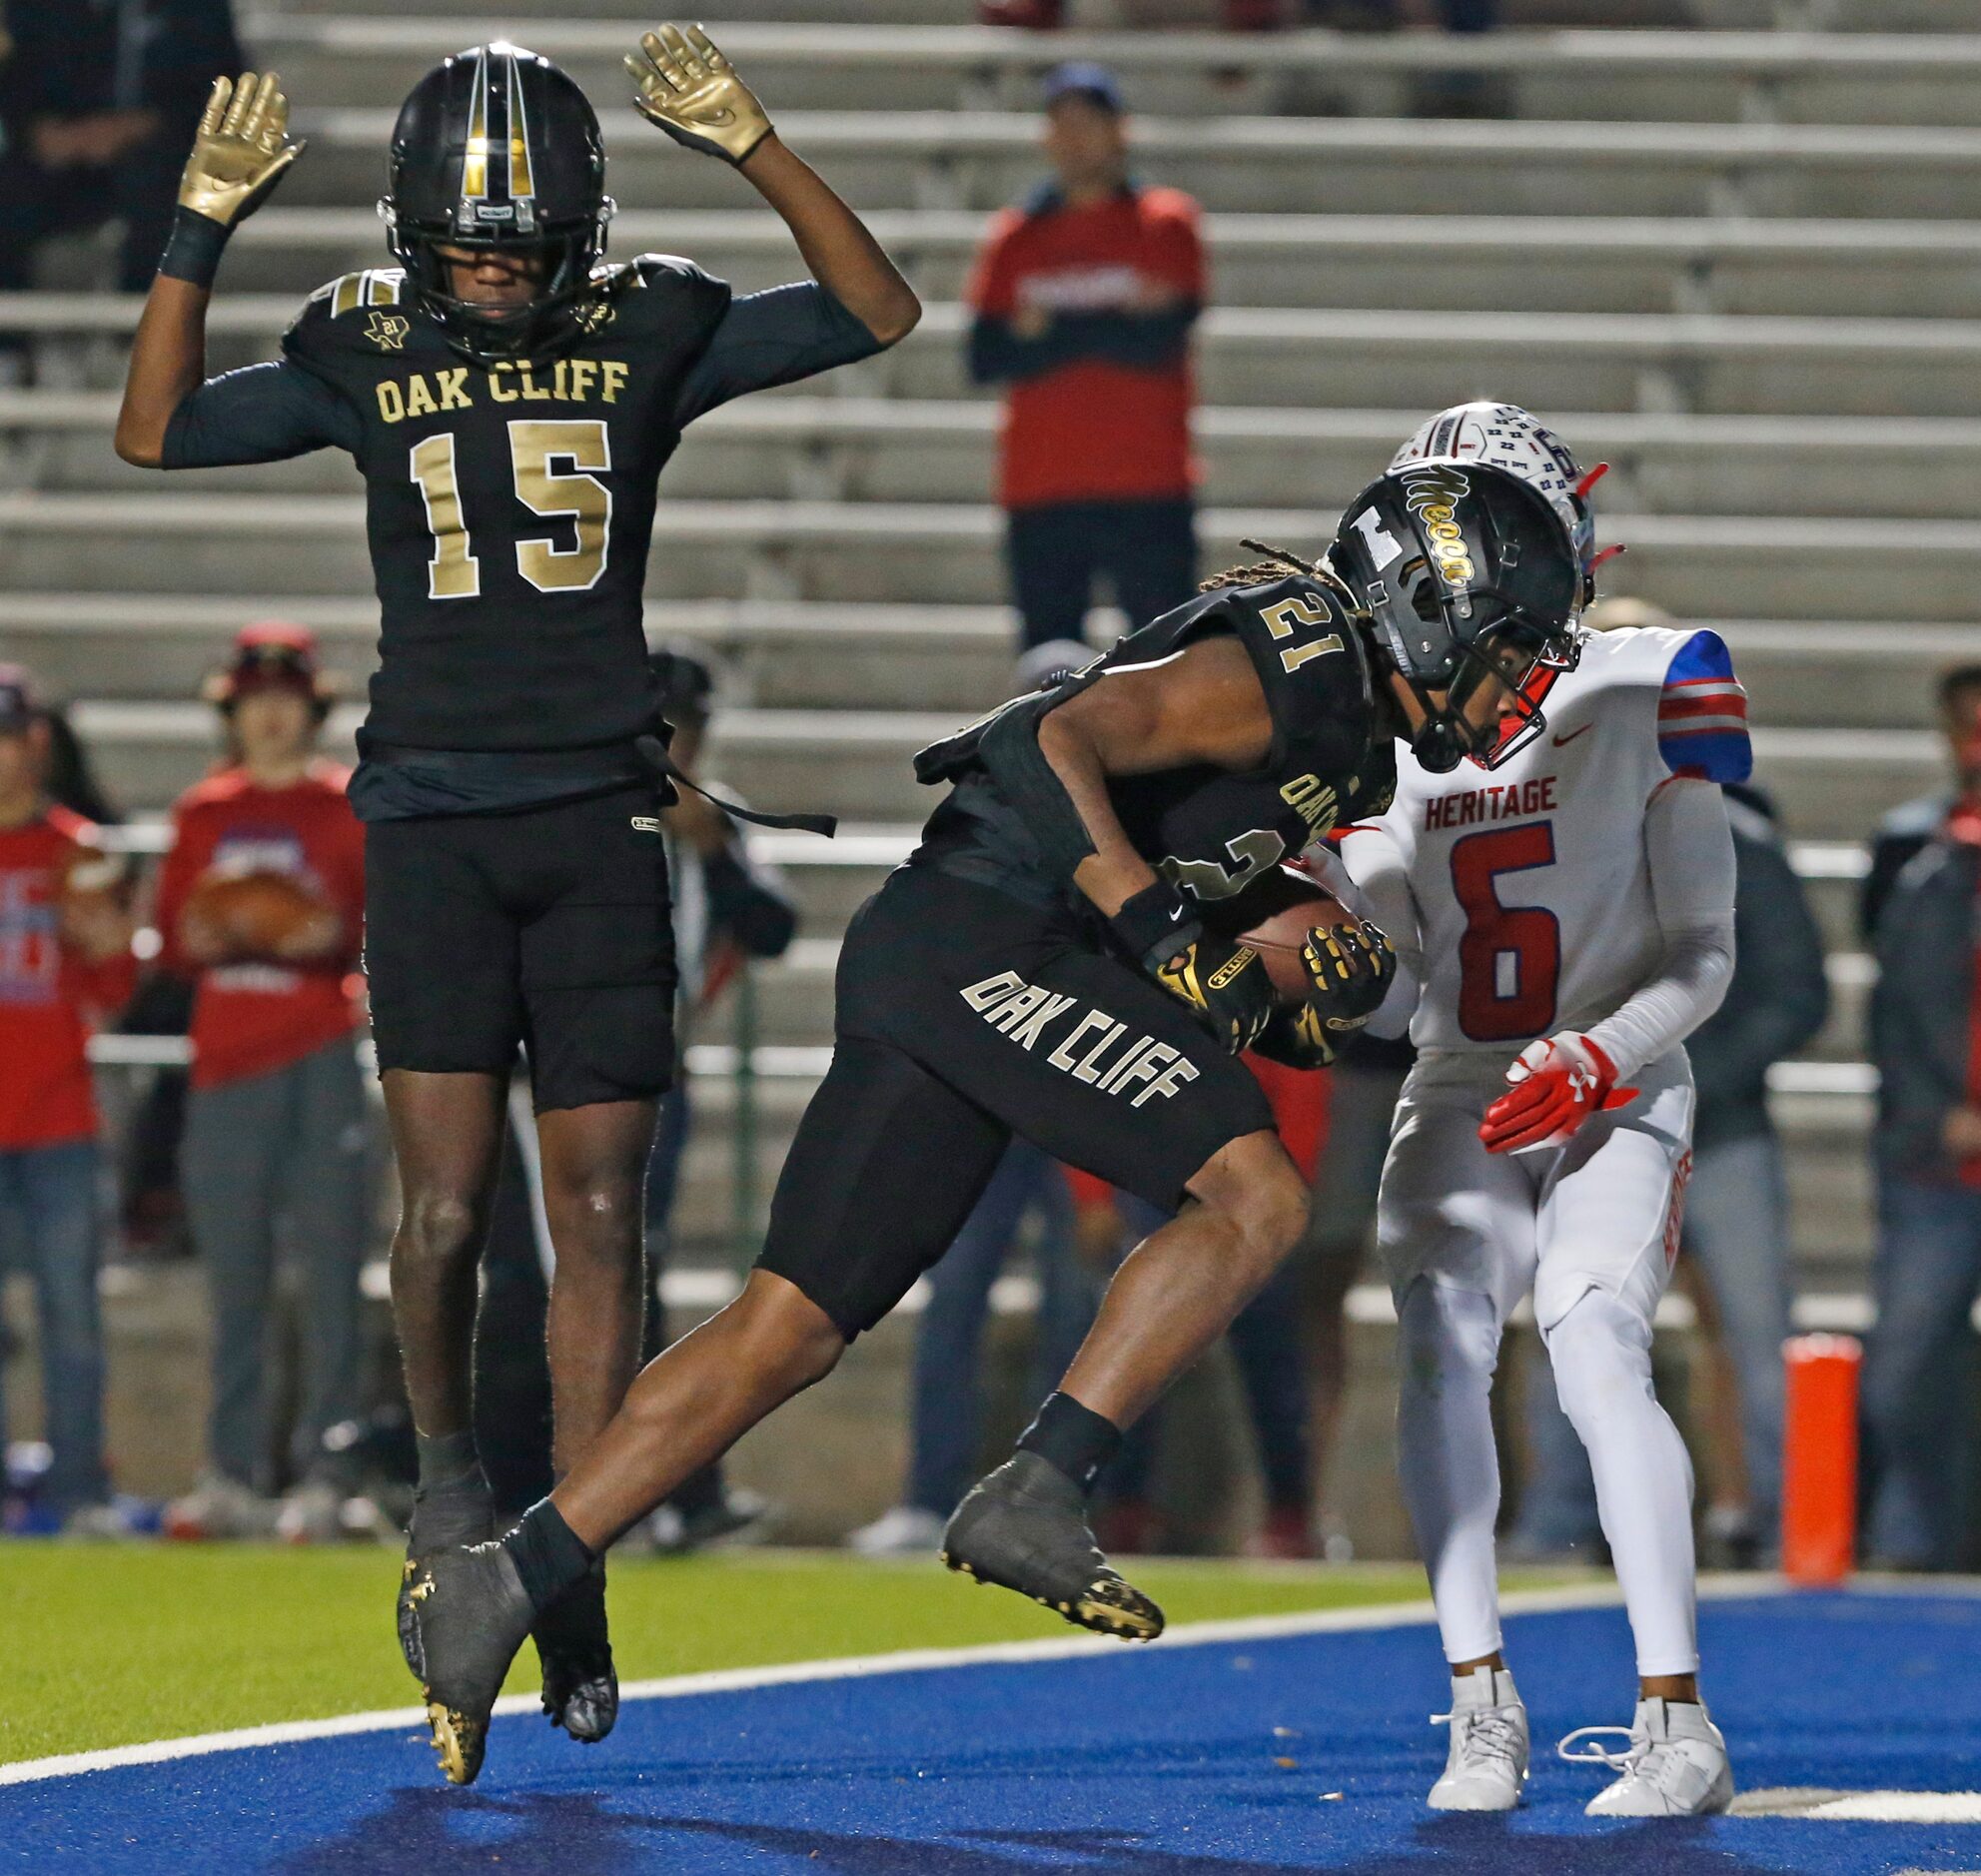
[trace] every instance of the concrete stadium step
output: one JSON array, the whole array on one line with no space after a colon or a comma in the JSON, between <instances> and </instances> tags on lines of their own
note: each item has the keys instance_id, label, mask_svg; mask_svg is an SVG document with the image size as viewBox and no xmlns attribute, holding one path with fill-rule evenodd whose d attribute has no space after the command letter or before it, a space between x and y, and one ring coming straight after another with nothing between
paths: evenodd
<instances>
[{"instance_id":1,"label":"concrete stadium step","mask_svg":"<svg viewBox=\"0 0 1981 1876\"><path fill-rule=\"evenodd\" d=\"M1033 35L972 26L800 25L736 21L719 26L722 47L774 108L936 109L1030 104L1038 71L1065 59L1095 58L1119 69L1138 109L1170 113L1286 108L1394 115L1423 74L1489 73L1505 88L1516 116L1732 120L1757 114L1806 122L1977 122L1981 106L1972 78L1981 67L1981 34L1561 30L1478 35L1357 35L1318 29L1263 35L1063 32ZM459 18L261 14L244 23L243 36L262 60L279 68L294 100L345 105L394 105L427 64L461 48L467 28ZM625 19L530 20L525 43L562 63L603 103L624 95Z\"/></svg>"},{"instance_id":2,"label":"concrete stadium step","mask_svg":"<svg viewBox=\"0 0 1981 1876\"><path fill-rule=\"evenodd\" d=\"M1955 218L1981 213L1981 131L1949 125L1725 124L1223 116L1132 120L1136 161L1149 179L1187 189L1211 212L1554 216L1571 202L1579 219L1749 213L1769 217ZM828 174L838 190L867 213L915 209L988 210L1023 196L1043 171L1035 112L879 110L856 112L779 112L780 135ZM754 191L724 168L683 154L630 110L608 105L601 113L613 189L623 215L646 209L732 212L757 206ZM310 155L284 184L283 208L364 204L380 190L394 111L302 105L295 120Z\"/></svg>"},{"instance_id":3,"label":"concrete stadium step","mask_svg":"<svg viewBox=\"0 0 1981 1876\"><path fill-rule=\"evenodd\" d=\"M742 704L953 708L960 719L1003 696L1017 642L1015 616L1007 606L841 605L807 601L741 601L672 600L648 612L649 636L655 640L689 639L707 646L720 666L723 701ZM353 681L373 667L379 610L372 599L256 593L235 597L0 591L0 642L31 665L55 696L140 700L191 695L219 658L233 629L250 618L279 615L310 625L324 641L326 659ZM1104 608L1093 621L1098 636L1109 640L1124 627L1119 614Z\"/></svg>"},{"instance_id":4,"label":"concrete stadium step","mask_svg":"<svg viewBox=\"0 0 1981 1876\"><path fill-rule=\"evenodd\" d=\"M954 710L962 719L1005 695L1016 643L1016 616L1004 605L847 604L712 599L658 603L648 612L647 631L655 641L682 639L705 645L718 666L721 698L734 706ZM58 696L134 701L194 695L239 622L279 614L310 624L325 640L326 658L355 684L372 668L378 608L370 599L246 594L235 598L18 591L0 594L0 639ZM1981 625L1695 618L1729 639L1758 724L1773 727L1929 727L1937 672L1954 662L1981 662ZM1125 624L1113 608L1098 608L1088 626L1095 644L1111 642Z\"/></svg>"},{"instance_id":5,"label":"concrete stadium step","mask_svg":"<svg viewBox=\"0 0 1981 1876\"><path fill-rule=\"evenodd\" d=\"M369 582L361 496L176 493L123 494L0 493L0 574L20 589L144 592L166 579L217 595L268 591L363 591ZM1981 548L1981 523L1953 521L1610 513L1602 534L1630 543L1610 586L1653 599L1678 616L1826 617L1839 610L1867 618L1956 621L1972 616L1971 567ZM658 505L646 590L651 598L744 594L849 601L991 601L1003 593L1002 516L990 504L676 500ZM1225 564L1246 536L1317 551L1331 534L1336 514L1309 508L1209 508L1198 528L1207 562ZM256 543L280 543L280 581ZM107 540L135 550L106 555Z\"/></svg>"},{"instance_id":6,"label":"concrete stadium step","mask_svg":"<svg viewBox=\"0 0 1981 1876\"><path fill-rule=\"evenodd\" d=\"M953 23L959 10L952 0L736 0L724 10L724 19L759 23L848 24L889 22L927 26ZM1605 0L1602 16L1606 26L1643 28L1692 24L1691 10L1679 0ZM1584 0L1513 0L1501 9L1500 19L1508 27L1580 24L1589 14ZM287 13L350 15L388 14L396 10L392 0L281 0ZM1718 27L1761 28L1780 24L1770 17L1739 13L1740 0L1706 0L1707 14L1698 22ZM647 0L597 0L587 8L593 17L623 17L643 26L654 18ZM430 15L459 16L484 28L488 14L481 0L433 0L422 9ZM1166 8L1163 17L1178 16L1165 30L1200 21L1207 25L1216 20L1219 0L1190 0L1180 16L1174 3ZM1082 28L1103 28L1124 9L1113 0L1098 10L1084 0L1076 0L1072 21ZM1927 30L1931 27L1905 16L1908 7L1917 8L1930 0L1891 0L1901 19L1883 30ZM1872 30L1876 20L1858 20L1857 30ZM1728 8L1727 17L1719 17L1713 8ZM1826 19L1825 30L1838 24Z\"/></svg>"},{"instance_id":7,"label":"concrete stadium step","mask_svg":"<svg viewBox=\"0 0 1981 1876\"><path fill-rule=\"evenodd\" d=\"M915 750L959 726L956 711L724 709L713 729L711 767L752 801L767 806L795 804L826 808L850 819L917 822L930 810L931 794L915 782L909 762ZM1888 809L1937 785L1945 764L1942 740L1930 730L1760 728L1754 732L1758 773L1777 792L1788 828L1796 838L1828 842L1862 840ZM213 712L199 702L84 700L73 705L72 720L97 757L114 796L132 807L160 807L204 772L217 749ZM346 704L333 715L329 746L349 760L359 709Z\"/></svg>"},{"instance_id":8,"label":"concrete stadium step","mask_svg":"<svg viewBox=\"0 0 1981 1876\"><path fill-rule=\"evenodd\" d=\"M1599 499L1619 508L1704 512L1738 506L1745 512L1963 518L1981 511L1981 421L1964 419L1762 418L1543 412L1584 460L1612 465ZM984 496L1000 412L989 399L914 401L790 393L741 400L696 423L662 486L706 498L774 498L827 490L869 500L973 500ZM1209 499L1222 503L1269 503L1297 489L1323 507L1348 500L1422 419L1423 411L1289 410L1213 406L1199 410L1194 426ZM35 442L36 484L46 489L130 491L140 482L105 447L120 402L115 392L0 391L0 431ZM344 492L353 486L351 464L339 452L322 453L255 471L264 492ZM173 489L236 488L239 469L175 472Z\"/></svg>"},{"instance_id":9,"label":"concrete stadium step","mask_svg":"<svg viewBox=\"0 0 1981 1876\"><path fill-rule=\"evenodd\" d=\"M1808 318L1716 315L1441 313L1408 311L1216 308L1202 322L1199 351L1202 392L1210 403L1310 407L1434 409L1484 392L1541 409L1689 409L1708 413L1981 416L1981 320ZM927 307L917 333L893 352L847 372L841 384L915 398L952 398L963 392L963 309L945 302ZM0 328L69 336L127 333L134 328L139 306L131 296L0 294ZM222 296L210 321L215 367L266 357L302 302L299 295Z\"/></svg>"},{"instance_id":10,"label":"concrete stadium step","mask_svg":"<svg viewBox=\"0 0 1981 1876\"><path fill-rule=\"evenodd\" d=\"M1973 281L1981 255L1981 226L1961 221L1407 215L1228 214L1211 216L1207 229L1216 302L1233 307L1409 308L1468 313L1545 308L1558 313L1709 312L1807 317L1963 318L1981 309ZM368 211L285 207L249 224L227 270L228 290L271 293L384 261L380 224ZM774 214L628 211L615 230L615 251L683 253L744 291L779 283L801 271L788 230ZM908 210L875 212L867 222L927 300L959 297L988 222L978 211Z\"/></svg>"}]
</instances>

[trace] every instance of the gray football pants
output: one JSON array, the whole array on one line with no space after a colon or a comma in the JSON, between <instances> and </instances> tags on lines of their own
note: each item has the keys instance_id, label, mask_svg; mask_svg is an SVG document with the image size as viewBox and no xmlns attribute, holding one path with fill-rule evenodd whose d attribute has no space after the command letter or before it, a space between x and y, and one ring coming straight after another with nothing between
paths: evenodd
<instances>
[{"instance_id":1,"label":"gray football pants","mask_svg":"<svg viewBox=\"0 0 1981 1876\"><path fill-rule=\"evenodd\" d=\"M295 1257L301 1271L301 1400L291 1442L292 1470L300 1481L324 1473L326 1428L356 1415L360 1402L360 1274L368 1225L368 1119L361 1071L347 1036L281 1069L192 1092L181 1162L182 1187L193 1237L207 1270L213 1313L212 1401L209 1461L213 1470L262 1490L270 1484L268 1329L279 1241Z\"/></svg>"}]
</instances>

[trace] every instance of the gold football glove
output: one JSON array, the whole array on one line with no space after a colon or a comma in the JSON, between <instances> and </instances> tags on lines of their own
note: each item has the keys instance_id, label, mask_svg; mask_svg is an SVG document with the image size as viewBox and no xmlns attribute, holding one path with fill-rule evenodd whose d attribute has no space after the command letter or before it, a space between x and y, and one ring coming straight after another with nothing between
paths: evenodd
<instances>
[{"instance_id":1,"label":"gold football glove","mask_svg":"<svg viewBox=\"0 0 1981 1876\"><path fill-rule=\"evenodd\" d=\"M287 139L288 105L275 72L259 76L249 71L237 82L223 76L215 80L177 196L180 206L225 227L234 227L261 205L305 146Z\"/></svg>"},{"instance_id":2,"label":"gold football glove","mask_svg":"<svg viewBox=\"0 0 1981 1876\"><path fill-rule=\"evenodd\" d=\"M1309 981L1307 1005L1324 1028L1338 1036L1362 1027L1382 1006L1396 974L1397 957L1385 933L1371 922L1362 921L1311 930L1302 950Z\"/></svg>"},{"instance_id":3,"label":"gold football glove","mask_svg":"<svg viewBox=\"0 0 1981 1876\"><path fill-rule=\"evenodd\" d=\"M1207 932L1155 969L1155 982L1191 1006L1229 1054L1238 1054L1253 1044L1266 1027L1278 1004L1260 953L1250 947Z\"/></svg>"},{"instance_id":4,"label":"gold football glove","mask_svg":"<svg viewBox=\"0 0 1981 1876\"><path fill-rule=\"evenodd\" d=\"M636 82L635 107L680 145L739 167L771 131L771 124L761 105L698 24L685 28L669 22L642 36L638 52L626 56L624 66Z\"/></svg>"}]
</instances>

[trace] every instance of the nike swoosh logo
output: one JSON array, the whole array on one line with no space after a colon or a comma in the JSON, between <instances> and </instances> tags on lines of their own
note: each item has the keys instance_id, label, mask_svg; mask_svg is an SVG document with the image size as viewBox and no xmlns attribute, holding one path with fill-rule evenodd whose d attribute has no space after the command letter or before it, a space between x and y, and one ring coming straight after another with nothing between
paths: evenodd
<instances>
[{"instance_id":1,"label":"nike swoosh logo","mask_svg":"<svg viewBox=\"0 0 1981 1876\"><path fill-rule=\"evenodd\" d=\"M1575 730L1564 735L1557 734L1551 738L1554 747L1561 747L1583 734L1593 727L1593 723L1586 723Z\"/></svg>"}]
</instances>

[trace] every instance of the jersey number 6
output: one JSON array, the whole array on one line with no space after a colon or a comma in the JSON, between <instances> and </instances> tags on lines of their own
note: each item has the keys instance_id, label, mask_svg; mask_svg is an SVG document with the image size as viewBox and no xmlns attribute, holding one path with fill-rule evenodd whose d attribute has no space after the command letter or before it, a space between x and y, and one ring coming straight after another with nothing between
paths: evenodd
<instances>
[{"instance_id":1,"label":"jersey number 6","mask_svg":"<svg viewBox=\"0 0 1981 1876\"><path fill-rule=\"evenodd\" d=\"M1555 858L1551 824L1541 821L1463 836L1451 850L1453 890L1468 920L1460 944L1461 983L1459 1010L1461 1029L1472 1040L1491 1043L1546 1035L1554 1025L1560 958L1559 924L1554 914L1540 907L1505 907L1499 902L1495 883L1500 875L1551 865Z\"/></svg>"},{"instance_id":2,"label":"jersey number 6","mask_svg":"<svg viewBox=\"0 0 1981 1876\"><path fill-rule=\"evenodd\" d=\"M534 587L545 592L585 590L595 585L605 567L612 500L610 488L589 471L611 469L609 439L602 421L512 421L507 424L514 494L534 514L574 522L574 545L561 547L551 535L516 540L517 572ZM435 547L430 563L430 597L437 600L477 596L481 591L481 561L474 551L460 493L454 433L440 432L421 441L410 451L411 477L420 488ZM552 467L561 458L569 467Z\"/></svg>"}]
</instances>

